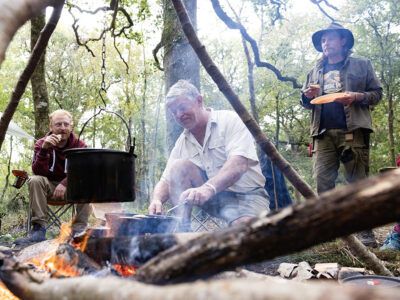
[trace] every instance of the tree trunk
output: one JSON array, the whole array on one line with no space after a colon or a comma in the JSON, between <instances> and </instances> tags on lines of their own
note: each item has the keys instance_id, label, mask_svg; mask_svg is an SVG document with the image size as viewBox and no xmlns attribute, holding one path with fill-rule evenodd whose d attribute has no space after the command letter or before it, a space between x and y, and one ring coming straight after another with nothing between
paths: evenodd
<instances>
[{"instance_id":1,"label":"tree trunk","mask_svg":"<svg viewBox=\"0 0 400 300\"><path fill-rule=\"evenodd\" d=\"M35 138L38 139L42 138L47 132L49 127L49 102L46 84L45 71L45 51L44 51L35 70L32 75L31 79L32 93L34 107L35 129ZM31 51L33 51L35 45L39 37L41 31L45 25L45 11L44 11L36 17L31 20Z\"/></svg>"},{"instance_id":2,"label":"tree trunk","mask_svg":"<svg viewBox=\"0 0 400 300\"><path fill-rule=\"evenodd\" d=\"M314 245L356 232L389 223L398 220L400 216L400 168L392 171L332 190L322 194L318 197L296 206L287 207L276 214L252 219L248 222L219 231L206 234L181 246L177 246L163 252L140 268L136 277L141 281L149 283L156 283L179 282L215 274L221 271L239 266L260 262L290 253L302 250ZM379 269L375 268L374 272L379 274Z\"/></svg>"},{"instance_id":3,"label":"tree trunk","mask_svg":"<svg viewBox=\"0 0 400 300\"><path fill-rule=\"evenodd\" d=\"M394 117L393 98L392 87L387 87L388 110L388 134L389 146L390 162L391 166L395 167L396 165L395 147L394 136Z\"/></svg>"},{"instance_id":4,"label":"tree trunk","mask_svg":"<svg viewBox=\"0 0 400 300\"><path fill-rule=\"evenodd\" d=\"M5 178L5 182L4 186L0 200L0 203L2 203L4 199L7 189L9 185L9 179L11 172L11 164L13 149L13 136L11 136L10 139L10 153L7 166L7 174ZM0 229L1 231L1 227L0 225Z\"/></svg>"},{"instance_id":5,"label":"tree trunk","mask_svg":"<svg viewBox=\"0 0 400 300\"><path fill-rule=\"evenodd\" d=\"M163 0L164 12L164 27L162 41L164 48L164 56L165 80L166 84L165 88L166 94L171 86L181 79L185 79L191 81L200 91L200 64L197 56L188 42L182 30L174 9L170 0ZM175 121L171 113L166 109L167 127L167 141L168 153L170 153L177 139L183 130ZM183 0L194 27L196 29L197 19L197 0Z\"/></svg>"},{"instance_id":6,"label":"tree trunk","mask_svg":"<svg viewBox=\"0 0 400 300\"><path fill-rule=\"evenodd\" d=\"M55 28L56 27L62 11L64 1L56 1L57 4L54 8L51 17L43 30L32 52L27 64L20 77L13 92L10 100L6 107L0 120L0 149L1 149L8 126L16 110L20 100L33 73L39 61L42 54L46 48L49 40ZM16 7L34 10L38 7L30 7L29 6L30 1L26 1L25 5L29 7L19 7L17 4ZM0 63L2 58L1 53L2 42L0 39ZM15 25L16 20L9 21ZM0 10L3 3L4 2L0 2ZM30 17L32 17L32 11L30 11ZM4 21L1 18L0 24ZM0 38L2 38L2 34L0 32ZM39 7L44 8L41 6L36 3Z\"/></svg>"}]
</instances>

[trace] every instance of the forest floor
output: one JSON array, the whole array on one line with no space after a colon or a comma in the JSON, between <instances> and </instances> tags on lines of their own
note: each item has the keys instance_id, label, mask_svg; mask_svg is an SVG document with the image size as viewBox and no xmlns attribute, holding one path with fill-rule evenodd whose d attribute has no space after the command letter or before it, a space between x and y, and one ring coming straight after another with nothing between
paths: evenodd
<instances>
[{"instance_id":1,"label":"forest floor","mask_svg":"<svg viewBox=\"0 0 400 300\"><path fill-rule=\"evenodd\" d=\"M340 238L333 241L321 244L310 248L300 252L266 261L265 262L252 265L245 267L249 270L268 275L275 276L279 275L277 270L281 262L292 263L298 263L303 261L308 262L311 267L318 263L337 263L343 267L365 267L351 252L348 247ZM390 233L394 224L383 226L373 230L379 244L377 248L369 248L378 258L382 260L388 269L396 276L400 276L400 251L380 251L379 248L384 242L388 233ZM0 246L11 247L15 239L24 235L26 230L24 225L25 221L23 216L14 217L3 219L3 226L0 232ZM58 233L57 229L48 230L46 237L49 239L57 237ZM91 218L90 221L92 227L96 227L97 219ZM5 222L7 219L8 223Z\"/></svg>"},{"instance_id":2,"label":"forest floor","mask_svg":"<svg viewBox=\"0 0 400 300\"><path fill-rule=\"evenodd\" d=\"M337 263L341 267L365 268L362 262L352 254L348 246L340 239L336 239L336 240L318 245L315 246L300 252L280 257L261 263L253 265L247 267L249 270L273 276L279 276L277 270L280 264L284 262L289 263L298 263L304 261L308 263L312 267L318 263ZM396 277L400 277L400 251L382 251L378 249L384 244L387 234L391 232L394 224L374 228L373 231L378 242L378 247L376 248L368 247L384 264ZM372 274L372 271L366 270L368 272Z\"/></svg>"}]
</instances>

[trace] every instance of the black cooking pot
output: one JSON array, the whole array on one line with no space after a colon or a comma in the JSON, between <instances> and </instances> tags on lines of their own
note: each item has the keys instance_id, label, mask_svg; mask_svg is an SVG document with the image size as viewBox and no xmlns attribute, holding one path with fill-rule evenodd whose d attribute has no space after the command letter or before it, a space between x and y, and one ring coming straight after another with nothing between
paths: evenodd
<instances>
[{"instance_id":1,"label":"black cooking pot","mask_svg":"<svg viewBox=\"0 0 400 300\"><path fill-rule=\"evenodd\" d=\"M77 148L70 149L63 151L68 159L67 168L68 179L67 184L67 202L74 203L93 203L116 202L131 202L135 200L135 161L134 146L130 146L130 152L105 149ZM129 145L131 145L131 136L129 127L124 119L117 113L101 109L104 111L115 114L123 120L128 130L129 138ZM84 124L79 136L79 138L86 125L94 116Z\"/></svg>"}]
</instances>

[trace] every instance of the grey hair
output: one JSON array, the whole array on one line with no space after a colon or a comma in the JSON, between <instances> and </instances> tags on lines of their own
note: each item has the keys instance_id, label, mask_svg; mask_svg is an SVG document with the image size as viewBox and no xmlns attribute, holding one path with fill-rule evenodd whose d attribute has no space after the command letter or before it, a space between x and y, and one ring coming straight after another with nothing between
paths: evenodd
<instances>
[{"instance_id":1,"label":"grey hair","mask_svg":"<svg viewBox=\"0 0 400 300\"><path fill-rule=\"evenodd\" d=\"M178 97L183 96L187 97L190 101L195 102L198 95L200 94L198 89L191 83L187 80L180 80L177 82L172 86L170 88L166 96L166 105L167 105L171 103L177 99Z\"/></svg>"}]
</instances>

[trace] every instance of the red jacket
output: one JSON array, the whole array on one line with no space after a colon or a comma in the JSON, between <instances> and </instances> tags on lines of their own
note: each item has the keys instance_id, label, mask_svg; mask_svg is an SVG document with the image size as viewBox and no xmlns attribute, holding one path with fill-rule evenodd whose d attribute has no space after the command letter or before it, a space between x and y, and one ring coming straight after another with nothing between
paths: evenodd
<instances>
[{"instance_id":1,"label":"red jacket","mask_svg":"<svg viewBox=\"0 0 400 300\"><path fill-rule=\"evenodd\" d=\"M74 148L87 148L87 145L82 141L77 139L76 135L72 132L65 147L63 148L51 147L47 149L43 149L42 146L46 137L53 132L48 132L45 136L36 142L34 146L34 154L32 164L32 170L35 175L39 175L47 177L51 181L58 181L65 186L67 186L67 180L66 176L67 170L67 161L63 152L64 150Z\"/></svg>"},{"instance_id":2,"label":"red jacket","mask_svg":"<svg viewBox=\"0 0 400 300\"><path fill-rule=\"evenodd\" d=\"M397 166L400 167L400 156L397 161Z\"/></svg>"}]
</instances>

